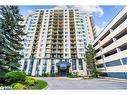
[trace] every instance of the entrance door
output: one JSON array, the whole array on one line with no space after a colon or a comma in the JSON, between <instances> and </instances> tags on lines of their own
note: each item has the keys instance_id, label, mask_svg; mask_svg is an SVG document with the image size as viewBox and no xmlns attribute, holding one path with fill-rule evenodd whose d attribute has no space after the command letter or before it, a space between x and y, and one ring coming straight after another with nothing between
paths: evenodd
<instances>
[{"instance_id":1,"label":"entrance door","mask_svg":"<svg viewBox=\"0 0 127 95\"><path fill-rule=\"evenodd\" d=\"M70 63L66 62L59 62L56 64L58 68L58 75L61 76L67 76L67 75L69 72Z\"/></svg>"},{"instance_id":2,"label":"entrance door","mask_svg":"<svg viewBox=\"0 0 127 95\"><path fill-rule=\"evenodd\" d=\"M60 69L60 67L58 67L58 75L61 76L67 76L67 75L69 72L69 67L66 68L68 69Z\"/></svg>"},{"instance_id":3,"label":"entrance door","mask_svg":"<svg viewBox=\"0 0 127 95\"><path fill-rule=\"evenodd\" d=\"M66 69L64 70L60 70L60 76L67 76L67 70Z\"/></svg>"}]
</instances>

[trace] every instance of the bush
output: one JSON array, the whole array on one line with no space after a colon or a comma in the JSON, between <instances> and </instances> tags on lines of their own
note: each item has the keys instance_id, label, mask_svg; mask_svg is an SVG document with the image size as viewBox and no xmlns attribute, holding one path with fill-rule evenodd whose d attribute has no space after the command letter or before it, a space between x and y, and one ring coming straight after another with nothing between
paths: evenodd
<instances>
[{"instance_id":1,"label":"bush","mask_svg":"<svg viewBox=\"0 0 127 95\"><path fill-rule=\"evenodd\" d=\"M36 82L35 86L32 87L32 89L42 89L46 87L48 85L46 81L41 80L37 80L37 84Z\"/></svg>"},{"instance_id":2,"label":"bush","mask_svg":"<svg viewBox=\"0 0 127 95\"><path fill-rule=\"evenodd\" d=\"M35 79L30 77L26 77L25 82L25 84L26 82L28 86L30 86L35 85L36 81Z\"/></svg>"},{"instance_id":3,"label":"bush","mask_svg":"<svg viewBox=\"0 0 127 95\"><path fill-rule=\"evenodd\" d=\"M72 72L74 73L69 73L67 76L71 78L75 78L80 77L78 73L79 72Z\"/></svg>"},{"instance_id":4,"label":"bush","mask_svg":"<svg viewBox=\"0 0 127 95\"><path fill-rule=\"evenodd\" d=\"M11 71L13 72L9 72L5 74L5 79L8 85L9 84L10 84L18 82L24 81L26 77L26 74L24 72L18 71Z\"/></svg>"},{"instance_id":5,"label":"bush","mask_svg":"<svg viewBox=\"0 0 127 95\"><path fill-rule=\"evenodd\" d=\"M13 89L21 90L26 89L26 86L20 83L16 83L12 84L12 86Z\"/></svg>"},{"instance_id":6,"label":"bush","mask_svg":"<svg viewBox=\"0 0 127 95\"><path fill-rule=\"evenodd\" d=\"M48 73L43 73L42 76L45 77L49 77L51 75Z\"/></svg>"},{"instance_id":7,"label":"bush","mask_svg":"<svg viewBox=\"0 0 127 95\"><path fill-rule=\"evenodd\" d=\"M72 73L68 73L67 76L68 77L73 78L73 74Z\"/></svg>"},{"instance_id":8,"label":"bush","mask_svg":"<svg viewBox=\"0 0 127 95\"><path fill-rule=\"evenodd\" d=\"M73 77L75 78L79 77L79 76L78 72L73 72Z\"/></svg>"},{"instance_id":9,"label":"bush","mask_svg":"<svg viewBox=\"0 0 127 95\"><path fill-rule=\"evenodd\" d=\"M5 81L5 76L6 72L0 72L0 83L4 83Z\"/></svg>"}]
</instances>

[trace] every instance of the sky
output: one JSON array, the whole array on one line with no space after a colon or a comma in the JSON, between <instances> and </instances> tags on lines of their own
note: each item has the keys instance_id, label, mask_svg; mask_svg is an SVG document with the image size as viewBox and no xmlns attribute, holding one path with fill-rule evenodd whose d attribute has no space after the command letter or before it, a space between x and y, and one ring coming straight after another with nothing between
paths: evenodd
<instances>
[{"instance_id":1,"label":"sky","mask_svg":"<svg viewBox=\"0 0 127 95\"><path fill-rule=\"evenodd\" d=\"M97 30L96 36L98 36L102 31L110 22L120 11L124 6L116 5L102 5L98 6L100 5L92 6L87 6L71 5L62 5L64 6L60 5L62 6L56 5L49 5L37 6L33 6L29 5L27 6L19 6L20 12L21 15L26 16L27 16L28 13L32 13L34 10L34 9L38 8L49 9L56 7L71 8L78 8L82 10L88 11L93 17L93 19L95 24L96 32Z\"/></svg>"}]
</instances>

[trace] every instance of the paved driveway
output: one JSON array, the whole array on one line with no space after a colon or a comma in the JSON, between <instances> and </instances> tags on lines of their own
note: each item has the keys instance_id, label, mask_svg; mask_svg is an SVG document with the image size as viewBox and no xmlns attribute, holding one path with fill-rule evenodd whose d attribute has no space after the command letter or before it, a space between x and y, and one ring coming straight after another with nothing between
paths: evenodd
<instances>
[{"instance_id":1,"label":"paved driveway","mask_svg":"<svg viewBox=\"0 0 127 95\"><path fill-rule=\"evenodd\" d=\"M102 89L107 89L111 90L116 89L127 89L127 81L121 81L117 80L113 81L115 80L105 79L94 79L78 80L73 79L62 77L58 77L60 78L39 78L37 79L42 79L47 81L48 83L48 89L60 90L58 89L63 90L61 89L65 90L78 89L76 90L80 89L78 90L82 89L80 90L85 89L83 90L88 89L99 89L97 90Z\"/></svg>"}]
</instances>

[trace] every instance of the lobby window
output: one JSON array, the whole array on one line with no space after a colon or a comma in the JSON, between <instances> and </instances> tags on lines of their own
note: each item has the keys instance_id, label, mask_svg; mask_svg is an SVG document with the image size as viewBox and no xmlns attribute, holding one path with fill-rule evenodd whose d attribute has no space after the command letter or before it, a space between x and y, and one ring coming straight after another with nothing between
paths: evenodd
<instances>
[{"instance_id":1,"label":"lobby window","mask_svg":"<svg viewBox=\"0 0 127 95\"><path fill-rule=\"evenodd\" d=\"M83 66L82 59L79 59L79 70L83 70Z\"/></svg>"},{"instance_id":2,"label":"lobby window","mask_svg":"<svg viewBox=\"0 0 127 95\"><path fill-rule=\"evenodd\" d=\"M28 62L29 61L25 60L23 68L23 71L26 71Z\"/></svg>"},{"instance_id":3,"label":"lobby window","mask_svg":"<svg viewBox=\"0 0 127 95\"><path fill-rule=\"evenodd\" d=\"M41 59L39 59L37 60L36 71L36 75L39 76L39 68Z\"/></svg>"},{"instance_id":4,"label":"lobby window","mask_svg":"<svg viewBox=\"0 0 127 95\"><path fill-rule=\"evenodd\" d=\"M46 73L47 61L48 60L44 60L43 69L43 73Z\"/></svg>"},{"instance_id":5,"label":"lobby window","mask_svg":"<svg viewBox=\"0 0 127 95\"><path fill-rule=\"evenodd\" d=\"M31 59L29 68L28 75L31 75L34 62L34 59Z\"/></svg>"},{"instance_id":6,"label":"lobby window","mask_svg":"<svg viewBox=\"0 0 127 95\"><path fill-rule=\"evenodd\" d=\"M72 59L72 69L75 70L76 70L76 59Z\"/></svg>"},{"instance_id":7,"label":"lobby window","mask_svg":"<svg viewBox=\"0 0 127 95\"><path fill-rule=\"evenodd\" d=\"M52 59L51 62L51 69L50 73L54 73L55 65Z\"/></svg>"}]
</instances>

